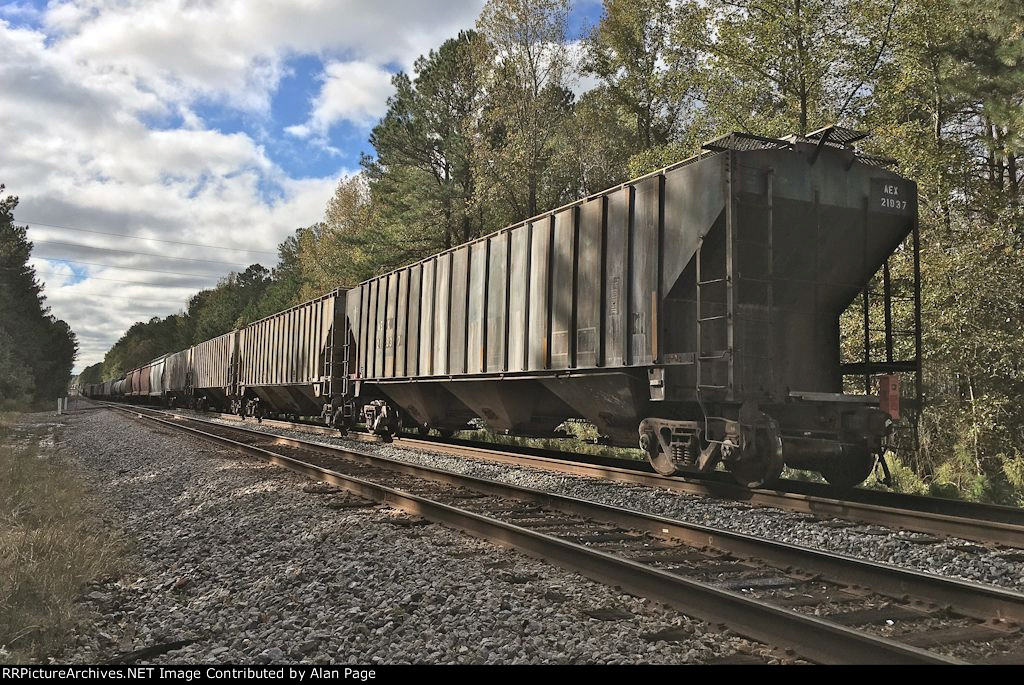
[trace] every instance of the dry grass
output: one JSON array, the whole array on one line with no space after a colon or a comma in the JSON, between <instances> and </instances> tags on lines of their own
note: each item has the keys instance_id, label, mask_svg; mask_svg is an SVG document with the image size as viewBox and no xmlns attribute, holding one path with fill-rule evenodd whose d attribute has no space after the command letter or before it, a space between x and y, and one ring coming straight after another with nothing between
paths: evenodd
<instances>
[{"instance_id":1,"label":"dry grass","mask_svg":"<svg viewBox=\"0 0 1024 685\"><path fill-rule=\"evenodd\" d=\"M86 582L118 571L124 548L100 522L95 506L67 462L52 449L40 449L38 440L46 436L12 432L13 415L0 413L0 662L16 663L36 660L59 651L67 631L79 617L80 606L78 601Z\"/></svg>"}]
</instances>

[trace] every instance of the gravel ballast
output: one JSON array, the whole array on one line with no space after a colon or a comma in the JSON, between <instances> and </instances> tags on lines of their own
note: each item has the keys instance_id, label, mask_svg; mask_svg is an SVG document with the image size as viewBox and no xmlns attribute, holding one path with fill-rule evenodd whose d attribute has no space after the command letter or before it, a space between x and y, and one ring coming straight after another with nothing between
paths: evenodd
<instances>
[{"instance_id":1,"label":"gravel ballast","mask_svg":"<svg viewBox=\"0 0 1024 685\"><path fill-rule=\"evenodd\" d=\"M111 521L135 545L124 578L104 580L85 590L83 600L93 611L92 620L82 624L56 661L76 663L108 662L118 654L162 644L185 642L185 646L146 660L152 663L267 663L272 662L427 663L702 663L733 654L757 654L772 662L776 655L766 647L720 631L662 606L435 524L415 521L390 508L371 505L353 508L350 496L310 486L310 481L285 470L107 410L88 410L52 419L63 424L61 449L76 457L86 480L108 508ZM586 613L602 609L618 609L619 620L599 620ZM651 635L675 627L674 641L656 640Z\"/></svg>"},{"instance_id":2,"label":"gravel ballast","mask_svg":"<svg viewBox=\"0 0 1024 685\"><path fill-rule=\"evenodd\" d=\"M413 463L432 466L464 474L580 498L722 529L740 532L932 573L1024 591L1024 568L1019 550L998 549L955 538L948 538L935 542L933 536L835 520L820 521L811 516L770 507L756 507L740 502L703 497L640 485L621 483L432 452L397 447L389 444L364 442L260 425L249 419L244 427L276 434L329 444L339 445ZM238 426L238 421L215 419L220 423Z\"/></svg>"}]
</instances>

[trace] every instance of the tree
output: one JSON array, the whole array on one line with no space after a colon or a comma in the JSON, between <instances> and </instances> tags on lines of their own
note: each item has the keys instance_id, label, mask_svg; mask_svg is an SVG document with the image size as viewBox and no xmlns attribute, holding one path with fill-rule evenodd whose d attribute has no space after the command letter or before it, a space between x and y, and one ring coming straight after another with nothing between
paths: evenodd
<instances>
[{"instance_id":1,"label":"tree","mask_svg":"<svg viewBox=\"0 0 1024 685\"><path fill-rule=\"evenodd\" d=\"M302 274L301 298L309 299L339 287L349 287L372 275L381 261L377 254L381 252L390 253L401 246L389 245L385 235L378 231L380 223L365 176L358 174L341 179L328 205L324 221L301 230L297 237L297 262Z\"/></svg>"},{"instance_id":2,"label":"tree","mask_svg":"<svg viewBox=\"0 0 1024 685\"><path fill-rule=\"evenodd\" d=\"M381 208L381 229L416 241L410 252L419 256L476 238L481 232L481 216L471 207L476 185L474 138L483 94L481 66L486 47L481 37L474 31L462 31L457 38L446 40L439 49L419 58L414 65L415 78L399 72L392 80L396 92L389 100L387 112L371 134L370 141L377 153L376 158L364 158L365 173Z\"/></svg>"},{"instance_id":3,"label":"tree","mask_svg":"<svg viewBox=\"0 0 1024 685\"><path fill-rule=\"evenodd\" d=\"M710 56L703 100L719 115L722 132L735 129L766 135L806 134L813 129L839 122L849 115L854 98L863 93L864 81L882 58L892 38L891 19L899 0L712 0L706 3L691 3L693 17L703 16L704 21L679 23L677 41L701 46Z\"/></svg>"},{"instance_id":4,"label":"tree","mask_svg":"<svg viewBox=\"0 0 1024 685\"><path fill-rule=\"evenodd\" d=\"M255 320L259 302L270 283L270 271L258 264L253 264L241 273L231 273L204 297L202 293L190 300L188 313L190 318L194 320L193 344L221 335Z\"/></svg>"},{"instance_id":5,"label":"tree","mask_svg":"<svg viewBox=\"0 0 1024 685\"><path fill-rule=\"evenodd\" d=\"M303 299L302 295L303 277L299 252L300 238L307 229L299 228L278 245L279 262L272 270L270 278L262 297L257 300L253 308L253 320L261 319L300 303Z\"/></svg>"},{"instance_id":6,"label":"tree","mask_svg":"<svg viewBox=\"0 0 1024 685\"><path fill-rule=\"evenodd\" d=\"M13 213L18 204L17 196L2 196L5 186L0 184L0 406L14 406L18 404L47 402L66 393L74 360L77 353L77 341L74 334L65 322L54 317L49 311L34 269L29 263L33 246L27 237L27 227L14 225Z\"/></svg>"},{"instance_id":7,"label":"tree","mask_svg":"<svg viewBox=\"0 0 1024 685\"><path fill-rule=\"evenodd\" d=\"M921 448L909 464L926 482L951 484L953 490L977 498L1019 502L1024 488L1024 456L1017 446L1024 435L1024 414L1018 407L1024 379L1018 361L1022 355L1020 311L1024 308L1024 253L1020 250L1024 226L1019 201L1020 170L1016 168L1016 124L1011 112L1024 94L1019 73L1003 66L1007 50L994 38L1006 30L988 14L996 3L968 3L957 0L903 2L894 17L892 51L869 82L872 97L865 100L862 125L874 132L873 143L879 151L899 159L902 172L918 181L922 243L924 343L926 403L921 416Z\"/></svg>"},{"instance_id":8,"label":"tree","mask_svg":"<svg viewBox=\"0 0 1024 685\"><path fill-rule=\"evenodd\" d=\"M534 216L543 208L557 206L574 194L576 183L553 175L554 160L560 152L559 143L572 110L573 97L566 84L569 66L565 37L568 8L568 0L489 0L476 25L490 47L487 60L486 97L483 109L477 159L482 186L478 195L478 204L494 211L493 226Z\"/></svg>"},{"instance_id":9,"label":"tree","mask_svg":"<svg viewBox=\"0 0 1024 685\"><path fill-rule=\"evenodd\" d=\"M690 21L694 11L690 8L677 6L669 0L604 0L604 14L586 41L586 55L583 62L583 71L597 77L605 84L603 91L615 105L617 117L629 120L630 156L674 142L680 121L693 106L693 90L692 75L697 72L697 52L691 45L674 43L677 23Z\"/></svg>"}]
</instances>

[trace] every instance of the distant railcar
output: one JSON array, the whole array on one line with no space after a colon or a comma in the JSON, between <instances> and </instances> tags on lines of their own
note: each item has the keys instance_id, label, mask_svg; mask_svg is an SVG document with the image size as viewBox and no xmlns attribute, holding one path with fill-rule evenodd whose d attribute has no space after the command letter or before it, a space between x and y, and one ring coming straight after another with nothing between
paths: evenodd
<instances>
[{"instance_id":1,"label":"distant railcar","mask_svg":"<svg viewBox=\"0 0 1024 685\"><path fill-rule=\"evenodd\" d=\"M198 408L208 408L229 411L236 394L237 356L237 347L238 331L236 330L198 344L191 348L189 392L193 405Z\"/></svg>"},{"instance_id":2,"label":"distant railcar","mask_svg":"<svg viewBox=\"0 0 1024 685\"><path fill-rule=\"evenodd\" d=\"M162 391L162 399L165 404L172 407L187 402L190 387L191 371L191 362L192 348L166 355L164 362L164 370Z\"/></svg>"},{"instance_id":3,"label":"distant railcar","mask_svg":"<svg viewBox=\"0 0 1024 685\"><path fill-rule=\"evenodd\" d=\"M332 412L339 411L348 392L346 368L345 311L345 295L343 290L337 290L243 327L238 333L236 408L245 413L261 414L266 411L295 416L324 415L333 416Z\"/></svg>"},{"instance_id":4,"label":"distant railcar","mask_svg":"<svg viewBox=\"0 0 1024 685\"><path fill-rule=\"evenodd\" d=\"M164 355L150 362L148 366L149 384L148 396L151 398L158 398L162 399L164 395L164 380L165 362L167 355Z\"/></svg>"}]
</instances>

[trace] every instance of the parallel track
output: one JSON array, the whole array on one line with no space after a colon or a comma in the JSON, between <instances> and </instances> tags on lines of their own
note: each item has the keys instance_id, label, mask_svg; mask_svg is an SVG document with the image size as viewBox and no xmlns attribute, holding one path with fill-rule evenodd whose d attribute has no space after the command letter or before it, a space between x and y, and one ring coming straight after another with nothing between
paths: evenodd
<instances>
[{"instance_id":1,"label":"parallel track","mask_svg":"<svg viewBox=\"0 0 1024 685\"><path fill-rule=\"evenodd\" d=\"M398 447L469 457L476 459L677 491L690 494L742 501L759 506L768 506L813 515L819 518L837 518L946 537L950 537L1024 549L1024 509L1013 507L857 488L839 493L829 486L811 482L782 481L777 489L748 489L735 484L727 474L710 474L702 478L661 476L653 472L642 462L513 446L403 436L394 439L393 444ZM310 424L264 419L262 425L337 437L338 430ZM375 442L377 437L362 433L350 433L347 437ZM218 418L242 422L238 416L230 414L211 414Z\"/></svg>"},{"instance_id":2,"label":"parallel track","mask_svg":"<svg viewBox=\"0 0 1024 685\"><path fill-rule=\"evenodd\" d=\"M1017 622L1024 620L1024 595L1003 589L953 580L614 507L398 461L355 450L279 436L190 417L111 405L123 412L280 464L300 473L335 484L355 494L526 552L632 593L663 602L712 623L721 623L750 638L798 653L809 660L828 663L963 663L958 659L926 649L979 641L995 641L1011 661L1024 654ZM900 636L883 636L886 617L893 617L909 626Z\"/></svg>"}]
</instances>

